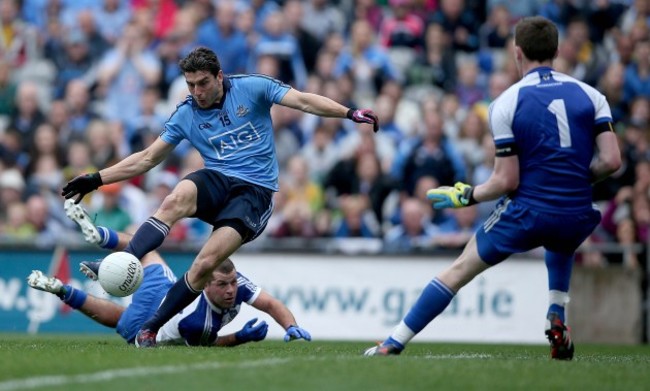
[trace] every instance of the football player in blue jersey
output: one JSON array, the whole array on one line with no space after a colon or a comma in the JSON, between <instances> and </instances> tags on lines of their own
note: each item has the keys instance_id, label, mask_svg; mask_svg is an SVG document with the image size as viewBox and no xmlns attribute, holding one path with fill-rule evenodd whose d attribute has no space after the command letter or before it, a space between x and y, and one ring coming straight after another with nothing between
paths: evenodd
<instances>
[{"instance_id":1,"label":"football player in blue jersey","mask_svg":"<svg viewBox=\"0 0 650 391\"><path fill-rule=\"evenodd\" d=\"M263 290L237 271L231 260L226 258L213 272L201 295L162 326L157 335L157 343L196 346L235 346L247 342L263 340L267 336L268 324L255 318L248 321L241 330L231 334L219 335L219 331L236 317L243 302L269 314L286 332L284 338L287 342L296 339L312 340L309 332L298 326L292 313L284 304ZM41 271L34 270L27 279L29 287L55 294L64 302L101 324L113 328L129 343L134 343L135 337L142 324L156 311L166 294L176 281L176 277L159 254L155 250L145 255L141 261L144 268L144 278L142 284L133 296L131 304L125 307L114 302L93 296L80 289L64 284L57 278L44 275ZM85 239L104 248L120 250L127 246L132 236L103 227L96 227L89 222L81 206L67 199L66 211L83 229ZM90 274L89 278L96 279L96 275Z\"/></svg>"},{"instance_id":2,"label":"football player in blue jersey","mask_svg":"<svg viewBox=\"0 0 650 391\"><path fill-rule=\"evenodd\" d=\"M182 139L186 139L200 152L206 167L182 179L152 217L142 224L125 250L139 258L160 246L174 223L185 217L196 217L214 226L213 232L198 254L190 269L171 289L166 299L154 316L145 323L136 340L136 346L147 347L155 346L156 334L161 326L198 296L212 275L212 271L243 244L256 238L265 228L273 208L272 195L278 188L278 165L275 153L270 111L272 104L279 104L320 116L348 118L354 122L372 124L374 132L378 130L377 117L371 110L348 108L326 97L298 91L274 79L261 75L240 75L224 76L216 53L206 48L196 48L179 62L191 95L178 106L165 125L160 137L144 150L130 155L115 165L96 172L76 177L64 186L62 193L66 199L76 198L76 202L102 185L125 180L143 174L163 161ZM98 263L87 263L86 268L98 270Z\"/></svg>"},{"instance_id":3,"label":"football player in blue jersey","mask_svg":"<svg viewBox=\"0 0 650 391\"><path fill-rule=\"evenodd\" d=\"M498 264L514 253L520 253L542 246L545 250L545 262L548 270L549 300L546 334L550 342L552 359L572 359L574 349L565 320L565 306L569 299L568 291L575 251L600 222L600 213L592 204L592 184L618 170L621 164L621 156L613 129L609 105L601 93L582 82L553 70L552 65L558 49L558 30L552 22L541 17L530 17L520 21L515 28L514 55L522 79L501 94L489 107L489 123L496 147L495 170L485 183L474 186L462 183L429 190L427 194L435 209L465 207L480 202L501 198L493 213L477 231L458 258L427 285L414 305L388 338L380 344L366 350L365 355L386 355L399 354L409 341L445 309L458 291L476 276L488 268Z\"/></svg>"}]
</instances>

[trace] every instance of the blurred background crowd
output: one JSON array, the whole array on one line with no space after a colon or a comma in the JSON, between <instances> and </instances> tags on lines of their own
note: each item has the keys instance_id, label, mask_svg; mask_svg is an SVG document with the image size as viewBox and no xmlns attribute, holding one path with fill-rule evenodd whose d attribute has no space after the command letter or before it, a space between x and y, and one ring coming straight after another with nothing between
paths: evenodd
<instances>
[{"instance_id":1,"label":"blurred background crowd","mask_svg":"<svg viewBox=\"0 0 650 391\"><path fill-rule=\"evenodd\" d=\"M176 62L196 46L206 46L218 53L224 73L261 73L273 76L301 90L325 95L349 107L369 107L379 114L380 130L376 135L367 126L340 119L321 118L275 105L272 110L276 148L281 170L280 192L276 194L274 214L262 238L247 246L273 246L292 238L304 247L323 239L334 243L345 239L350 247L368 251L403 252L461 248L494 207L491 203L442 212L433 210L424 194L429 188L461 181L476 184L486 181L493 167L494 147L486 122L489 103L519 78L511 53L513 25L522 17L540 14L556 22L562 34L555 68L599 89L609 101L624 155L624 167L611 178L594 187L594 200L603 212L603 223L587 243L631 244L647 242L650 223L650 0L228 0L0 0L0 243L49 246L80 241L75 225L65 217L60 189L72 177L106 167L151 143L161 133L165 121L188 92ZM97 224L120 230L144 222L183 176L203 166L200 155L184 143L160 167L130 182L103 186L82 201ZM191 248L203 242L212 228L195 219L187 219L174 226L165 245ZM643 264L642 254L585 251L579 260L592 266L620 263L635 270Z\"/></svg>"}]
</instances>

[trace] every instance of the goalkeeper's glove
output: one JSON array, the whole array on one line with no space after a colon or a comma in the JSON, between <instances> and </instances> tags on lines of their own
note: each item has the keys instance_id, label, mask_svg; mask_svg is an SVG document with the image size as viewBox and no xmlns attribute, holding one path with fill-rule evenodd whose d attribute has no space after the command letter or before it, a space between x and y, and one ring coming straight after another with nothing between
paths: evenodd
<instances>
[{"instance_id":1,"label":"goalkeeper's glove","mask_svg":"<svg viewBox=\"0 0 650 391\"><path fill-rule=\"evenodd\" d=\"M474 187L461 182L457 182L454 187L446 186L442 186L437 188L431 189L427 191L427 198L432 202L434 209L455 208L459 208L469 206L477 203L473 196Z\"/></svg>"},{"instance_id":2,"label":"goalkeeper's glove","mask_svg":"<svg viewBox=\"0 0 650 391\"><path fill-rule=\"evenodd\" d=\"M311 337L310 333L306 330L295 325L291 325L286 331L286 333L284 337L284 341L287 342L297 339L304 339L311 342Z\"/></svg>"},{"instance_id":3,"label":"goalkeeper's glove","mask_svg":"<svg viewBox=\"0 0 650 391\"><path fill-rule=\"evenodd\" d=\"M253 341L259 341L263 340L266 336L268 329L268 325L265 321L261 321L258 325L253 325L257 322L257 318L253 318L247 322L241 330L235 333L235 337L238 341L243 343Z\"/></svg>"}]
</instances>

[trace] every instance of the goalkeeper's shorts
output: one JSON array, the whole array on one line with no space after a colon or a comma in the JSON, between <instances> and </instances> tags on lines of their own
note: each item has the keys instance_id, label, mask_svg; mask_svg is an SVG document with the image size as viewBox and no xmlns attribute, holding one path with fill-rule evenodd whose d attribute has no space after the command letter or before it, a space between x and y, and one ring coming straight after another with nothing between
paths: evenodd
<instances>
[{"instance_id":1,"label":"goalkeeper's shorts","mask_svg":"<svg viewBox=\"0 0 650 391\"><path fill-rule=\"evenodd\" d=\"M571 256L600 223L601 215L597 209L591 209L581 213L564 214L556 214L545 212L539 212L517 203L516 199L505 198L501 200L494 211L477 231L476 236L479 255L483 261L491 265L498 264L512 254L526 252L541 246L550 251Z\"/></svg>"}]
</instances>

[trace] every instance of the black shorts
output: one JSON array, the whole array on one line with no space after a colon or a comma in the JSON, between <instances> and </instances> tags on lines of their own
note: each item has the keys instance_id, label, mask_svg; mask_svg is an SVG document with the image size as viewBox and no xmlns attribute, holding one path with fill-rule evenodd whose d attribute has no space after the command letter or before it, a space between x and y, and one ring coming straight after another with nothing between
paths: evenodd
<instances>
[{"instance_id":1,"label":"black shorts","mask_svg":"<svg viewBox=\"0 0 650 391\"><path fill-rule=\"evenodd\" d=\"M197 210L193 216L213 226L215 230L224 226L229 226L239 232L244 243L251 241L261 234L266 226L273 209L273 191L267 188L253 184L237 178L227 176L211 169L202 169L188 175L184 178L193 181L197 188Z\"/></svg>"}]
</instances>

